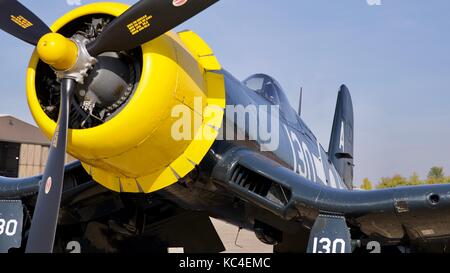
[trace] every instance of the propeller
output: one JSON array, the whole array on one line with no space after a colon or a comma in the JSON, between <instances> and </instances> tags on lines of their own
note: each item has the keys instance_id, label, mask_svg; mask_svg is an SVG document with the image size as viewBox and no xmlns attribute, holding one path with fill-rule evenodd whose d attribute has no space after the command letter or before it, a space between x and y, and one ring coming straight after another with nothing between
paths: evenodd
<instances>
[{"instance_id":1,"label":"propeller","mask_svg":"<svg viewBox=\"0 0 450 273\"><path fill-rule=\"evenodd\" d=\"M74 79L64 78L61 83L60 110L56 129L52 140L47 163L40 185L36 206L26 248L26 252L31 253L47 253L52 252L53 248L61 197L64 175L64 168L66 152L69 115L69 106L70 98L74 91L76 83Z\"/></svg>"},{"instance_id":2,"label":"propeller","mask_svg":"<svg viewBox=\"0 0 450 273\"><path fill-rule=\"evenodd\" d=\"M120 16L112 21L92 43L88 44L87 49L91 56L96 56L101 53L108 51L115 51L130 50L156 38L196 15L217 2L217 0L141 0Z\"/></svg>"},{"instance_id":3,"label":"propeller","mask_svg":"<svg viewBox=\"0 0 450 273\"><path fill-rule=\"evenodd\" d=\"M104 52L129 50L137 47L158 37L219 1L217 0L141 0L109 24L94 41L87 45L75 40L71 40L57 33L53 33L47 25L34 14L16 0L0 0L0 28L14 36L26 42L37 46L37 52L41 60L51 66L61 81L61 100L58 121L51 145L47 164L41 181L35 209L26 247L26 252L35 253L51 253L53 249L62 192L69 117L69 103L77 83L83 81L89 69L95 61L94 57Z\"/></svg>"},{"instance_id":4,"label":"propeller","mask_svg":"<svg viewBox=\"0 0 450 273\"><path fill-rule=\"evenodd\" d=\"M13 0L0 0L0 27L1 29L22 40L33 45L37 45L40 38L51 31L47 25L34 14L21 4L17 1Z\"/></svg>"}]
</instances>

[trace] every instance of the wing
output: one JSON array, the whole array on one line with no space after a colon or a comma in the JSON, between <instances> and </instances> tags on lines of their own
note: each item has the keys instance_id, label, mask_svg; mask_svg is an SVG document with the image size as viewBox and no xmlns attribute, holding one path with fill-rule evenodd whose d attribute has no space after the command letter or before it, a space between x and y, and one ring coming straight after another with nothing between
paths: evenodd
<instances>
[{"instance_id":1,"label":"wing","mask_svg":"<svg viewBox=\"0 0 450 273\"><path fill-rule=\"evenodd\" d=\"M229 189L241 198L271 212L288 221L302 221L308 228L312 228L312 233L320 233L319 240L329 232L338 229L342 226L342 222L351 229L353 234L359 233L356 239L366 238L368 240L375 239L384 244L397 244L401 242L407 242L411 244L415 242L424 243L439 239L450 237L450 185L435 185L368 191L353 191L333 189L308 180L289 169L262 155L245 149L241 149L234 152L225 163L215 170L214 177L216 181L223 181Z\"/></svg>"},{"instance_id":2,"label":"wing","mask_svg":"<svg viewBox=\"0 0 450 273\"><path fill-rule=\"evenodd\" d=\"M37 176L22 178L14 178L0 177L0 199L18 199L26 197L37 194L39 190L39 185L43 175L37 175ZM76 172L81 168L81 164L78 160L66 165L64 169L65 176L69 176L70 173Z\"/></svg>"}]
</instances>

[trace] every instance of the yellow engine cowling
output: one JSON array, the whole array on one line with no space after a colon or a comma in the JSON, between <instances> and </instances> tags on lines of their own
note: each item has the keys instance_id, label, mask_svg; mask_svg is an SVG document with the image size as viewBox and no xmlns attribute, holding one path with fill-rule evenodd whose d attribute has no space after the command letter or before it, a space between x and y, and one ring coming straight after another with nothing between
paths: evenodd
<instances>
[{"instance_id":1,"label":"yellow engine cowling","mask_svg":"<svg viewBox=\"0 0 450 273\"><path fill-rule=\"evenodd\" d=\"M170 32L142 46L142 76L135 92L125 107L110 120L96 127L85 129L69 129L68 152L82 162L84 167L98 183L114 191L121 192L153 192L173 184L193 170L200 162L209 150L218 134L218 130L221 126L225 104L225 89L223 75L217 72L221 67L210 48L201 38L191 31L186 31L177 34ZM43 110L38 98L36 88L36 70L39 59L35 51L29 64L27 76L27 93L28 103L35 121L44 133L50 139L54 132L56 124ZM83 16L94 14L107 14L117 17L127 9L127 5L112 3L97 3L80 7L63 16L51 28L56 32L70 22ZM172 110L184 104L184 109L189 109L193 126L193 139L178 140L171 136L174 124L180 121L180 116L174 116Z\"/></svg>"}]
</instances>

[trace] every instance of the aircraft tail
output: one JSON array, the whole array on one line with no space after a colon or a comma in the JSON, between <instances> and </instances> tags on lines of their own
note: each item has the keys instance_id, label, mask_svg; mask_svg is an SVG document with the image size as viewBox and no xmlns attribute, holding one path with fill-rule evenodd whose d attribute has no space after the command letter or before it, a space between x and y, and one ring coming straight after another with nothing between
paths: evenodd
<instances>
[{"instance_id":1,"label":"aircraft tail","mask_svg":"<svg viewBox=\"0 0 450 273\"><path fill-rule=\"evenodd\" d=\"M353 135L354 127L354 120L353 105L350 93L348 89L345 85L342 85L339 92L336 107L328 154L331 161L335 167L338 173L342 178L345 184L351 189L353 188L353 171L354 163L353 165L354 151L353 147L354 143Z\"/></svg>"}]
</instances>

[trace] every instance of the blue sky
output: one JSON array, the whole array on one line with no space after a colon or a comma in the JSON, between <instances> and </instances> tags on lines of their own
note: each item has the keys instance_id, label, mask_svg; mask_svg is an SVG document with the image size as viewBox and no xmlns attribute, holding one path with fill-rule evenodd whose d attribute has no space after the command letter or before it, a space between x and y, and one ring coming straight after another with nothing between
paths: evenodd
<instances>
[{"instance_id":1,"label":"blue sky","mask_svg":"<svg viewBox=\"0 0 450 273\"><path fill-rule=\"evenodd\" d=\"M336 97L339 85L345 82L351 90L355 106L355 124L356 180L366 177L376 180L383 176L398 174L408 175L414 171L425 177L429 168L436 165L445 167L450 176L450 112L448 108L450 101L450 21L448 17L450 10L450 0L381 0L382 6L369 6L365 0L223 0L216 5L178 28L195 30L208 42L215 51L224 67L236 76L242 79L253 73L262 72L272 75L281 83L296 109L299 87L304 86L303 118L315 133L326 149L328 144ZM0 89L3 95L0 101L0 113L12 114L29 122L33 122L26 103L25 92L25 73L27 64L33 48L0 32L1 49L0 54ZM21 0L49 25L64 13L76 7L67 4L66 0ZM80 0L84 4L98 1ZM129 4L136 1L121 1Z\"/></svg>"}]
</instances>

